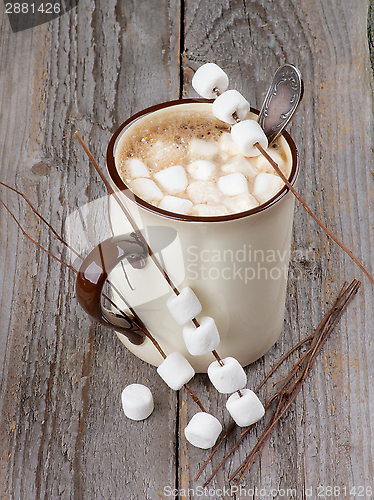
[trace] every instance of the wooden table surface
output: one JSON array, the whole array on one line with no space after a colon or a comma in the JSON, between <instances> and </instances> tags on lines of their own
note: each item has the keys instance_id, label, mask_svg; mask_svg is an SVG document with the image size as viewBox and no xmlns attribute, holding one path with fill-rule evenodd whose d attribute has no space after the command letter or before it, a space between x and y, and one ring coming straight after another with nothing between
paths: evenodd
<instances>
[{"instance_id":1,"label":"wooden table surface","mask_svg":"<svg viewBox=\"0 0 374 500\"><path fill-rule=\"evenodd\" d=\"M52 22L13 34L2 1L0 5L1 180L22 191L59 232L64 232L66 218L77 208L106 194L73 135L78 129L102 165L111 133L131 114L153 104L178 97L195 95L190 83L194 68L213 60L229 73L231 87L240 91L259 109L272 75L280 64L290 61L301 69L305 84L305 97L289 129L297 144L302 162L298 188L313 210L372 271L374 258L373 97L374 80L369 45L374 34L373 15L367 0L167 0L80 0L76 9ZM197 408L184 389L177 394L161 383L153 368L135 357L109 331L93 323L78 306L74 294L74 274L44 254L24 237L4 208L0 206L0 380L0 498L16 500L99 499L219 498L228 478L255 443L265 424L261 421L204 492L200 488L213 466L195 484L193 478L209 452L193 448L184 440L183 429ZM313 332L345 280L362 279L362 288L328 341L296 401L274 431L259 460L242 483L243 492L233 498L370 498L370 487L374 488L374 396L373 285L297 204L296 208L284 331L278 342L264 357L246 369L250 386L254 386L281 355L300 339ZM119 397L127 383L144 382L153 391L156 407L150 418L140 424L124 418ZM64 260L69 258L51 233L14 194L1 187L0 194L32 237ZM190 384L208 409L227 426L230 420L222 408L226 398L211 390L206 375L197 375ZM241 433L236 429L212 462L216 465ZM261 394L264 399L273 390L269 383Z\"/></svg>"}]
</instances>

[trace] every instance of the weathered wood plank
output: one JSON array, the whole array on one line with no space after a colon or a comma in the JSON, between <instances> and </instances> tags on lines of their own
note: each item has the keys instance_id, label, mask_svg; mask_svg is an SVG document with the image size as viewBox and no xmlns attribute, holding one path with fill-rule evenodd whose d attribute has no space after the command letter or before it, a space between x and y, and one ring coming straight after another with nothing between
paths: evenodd
<instances>
[{"instance_id":1,"label":"weathered wood plank","mask_svg":"<svg viewBox=\"0 0 374 500\"><path fill-rule=\"evenodd\" d=\"M299 149L302 168L298 184L301 193L313 209L373 272L373 182L369 168L373 163L372 153L373 107L372 84L367 37L367 2L305 2L287 1L275 2L219 1L215 2L186 0L185 6L184 94L195 95L190 85L192 71L206 61L216 62L229 73L231 88L236 88L246 96L254 107L260 108L271 77L280 64L289 62L299 66L305 81L305 94L303 102L290 128ZM369 486L373 475L373 449L367 444L373 440L372 426L373 408L371 402L373 371L369 361L372 355L373 289L367 280L363 279L363 288L326 347L294 408L275 431L272 439L243 485L248 488L256 486L271 489L296 489L298 498L304 498L306 488L322 486ZM296 208L293 250L284 334L274 348L260 361L248 368L250 384L254 385L283 352L314 329L345 279L362 278L360 271L321 231L300 206ZM189 449L184 470L180 470L180 484L193 487L192 479L204 454ZM239 464L256 440L253 435L227 464L225 471L211 485L217 488ZM217 396L212 394L208 404L220 415L221 411L216 405ZM194 414L188 402L182 413ZM214 463L219 462L223 455L222 450Z\"/></svg>"},{"instance_id":2,"label":"weathered wood plank","mask_svg":"<svg viewBox=\"0 0 374 500\"><path fill-rule=\"evenodd\" d=\"M154 370L127 352L111 332L93 325L77 305L74 296L74 276L25 240L10 217L1 208L1 326L1 457L0 484L1 498L17 499L64 498L151 498L167 484L175 484L175 432L176 396L156 379ZM24 192L59 232L63 231L66 218L74 209L105 194L103 186L91 169L73 134L78 129L102 165L105 161L106 146L113 130L133 112L162 100L177 98L179 94L179 59L180 15L179 2L128 2L81 0L76 10L51 23L13 35L1 3L0 57L1 61L1 178ZM129 422L122 414L120 392L130 382L144 382L154 391L156 410L146 423ZM63 249L17 198L2 189L0 194L12 207L29 233L54 253L67 257Z\"/></svg>"}]
</instances>

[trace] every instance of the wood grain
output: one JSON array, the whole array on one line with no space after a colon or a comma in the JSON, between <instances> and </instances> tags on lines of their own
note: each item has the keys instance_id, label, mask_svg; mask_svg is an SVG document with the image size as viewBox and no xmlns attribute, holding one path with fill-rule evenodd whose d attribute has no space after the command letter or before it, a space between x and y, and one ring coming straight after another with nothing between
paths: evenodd
<instances>
[{"instance_id":1,"label":"wood grain","mask_svg":"<svg viewBox=\"0 0 374 500\"><path fill-rule=\"evenodd\" d=\"M0 6L0 123L1 179L24 192L60 233L65 230L67 217L77 208L104 195L104 189L73 137L77 128L103 166L110 133L130 114L160 101L194 95L190 85L192 71L207 60L217 62L230 75L230 88L236 88L250 99L252 106L260 107L272 74L281 63L290 62L299 66L305 81L305 98L290 128L300 151L301 172L297 187L315 212L373 272L374 233L373 198L373 79L367 35L368 1L338 0L279 0L214 0L154 1L81 0L75 10L51 23L13 35L2 2ZM153 368L131 355L107 330L93 324L77 306L74 296L74 276L27 241L4 210L0 209L0 381L0 498L9 500L64 499L166 499L165 486L181 490L178 498L194 498L188 488L196 489L212 471L211 465L196 484L192 480L209 452L191 448L183 437L183 428L197 408L184 389L177 395L160 383ZM362 289L326 345L296 404L282 421L242 487L274 490L295 490L282 498L306 498L306 489L321 486L374 486L373 420L373 289L354 265L307 216L301 207L297 206L284 333L275 346L262 359L247 368L250 388L256 385L281 354L315 328L345 279L363 279ZM125 420L120 403L120 391L131 382L146 383L153 392L156 404L154 414L142 424ZM15 196L1 188L1 198L8 203L30 235L54 253L69 258L62 247ZM217 395L203 374L190 382L206 408L228 426L230 420L224 409L225 397ZM254 444L265 423L260 423L211 484L220 489ZM236 428L212 462L216 465L241 432ZM270 383L259 394L265 400L273 391ZM257 493L252 498L266 497Z\"/></svg>"}]
</instances>

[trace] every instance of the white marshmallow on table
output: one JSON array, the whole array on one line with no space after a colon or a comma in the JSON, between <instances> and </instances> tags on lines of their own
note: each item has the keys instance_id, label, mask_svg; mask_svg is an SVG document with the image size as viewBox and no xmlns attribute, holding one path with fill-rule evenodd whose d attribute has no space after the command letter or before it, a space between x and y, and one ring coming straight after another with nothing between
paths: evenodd
<instances>
[{"instance_id":1,"label":"white marshmallow on table","mask_svg":"<svg viewBox=\"0 0 374 500\"><path fill-rule=\"evenodd\" d=\"M268 173L275 174L275 170L274 169L268 160L262 155L261 155L257 157L256 162L256 168L259 173L263 172ZM285 162L281 155L278 152L271 148L269 148L267 152L278 165L280 169L284 166Z\"/></svg>"},{"instance_id":2,"label":"white marshmallow on table","mask_svg":"<svg viewBox=\"0 0 374 500\"><path fill-rule=\"evenodd\" d=\"M169 311L172 316L176 322L180 325L184 325L190 321L198 315L202 310L201 304L199 300L193 291L190 287L185 287L181 289L179 295L173 295L168 299L166 304Z\"/></svg>"},{"instance_id":3,"label":"white marshmallow on table","mask_svg":"<svg viewBox=\"0 0 374 500\"><path fill-rule=\"evenodd\" d=\"M206 412L197 412L192 418L184 430L186 439L194 446L198 448L205 449L213 447L216 442L218 437L222 431L222 426L216 417Z\"/></svg>"},{"instance_id":4,"label":"white marshmallow on table","mask_svg":"<svg viewBox=\"0 0 374 500\"><path fill-rule=\"evenodd\" d=\"M244 388L247 382L247 377L242 366L240 364L234 357L227 357L221 360L224 363L222 367L217 360L210 364L207 371L208 376L211 382L218 392L223 393L231 393Z\"/></svg>"},{"instance_id":5,"label":"white marshmallow on table","mask_svg":"<svg viewBox=\"0 0 374 500\"><path fill-rule=\"evenodd\" d=\"M190 200L174 196L166 195L162 199L158 206L162 209L176 213L183 214L187 214L193 205L193 204Z\"/></svg>"},{"instance_id":6,"label":"white marshmallow on table","mask_svg":"<svg viewBox=\"0 0 374 500\"><path fill-rule=\"evenodd\" d=\"M206 160L196 160L190 164L187 168L189 175L193 178L199 180L209 180L212 176L216 169L216 166L212 163Z\"/></svg>"},{"instance_id":7,"label":"white marshmallow on table","mask_svg":"<svg viewBox=\"0 0 374 500\"><path fill-rule=\"evenodd\" d=\"M187 175L183 166L179 165L173 165L175 166L168 167L154 174L155 179L162 187L165 190L171 195L179 193L184 191L188 184L188 180Z\"/></svg>"},{"instance_id":8,"label":"white marshmallow on table","mask_svg":"<svg viewBox=\"0 0 374 500\"><path fill-rule=\"evenodd\" d=\"M239 120L245 120L250 112L250 105L248 101L236 90L232 89L225 92L216 98L212 105L212 112L215 117L222 121L231 124L237 123L233 115L234 115L234 112Z\"/></svg>"},{"instance_id":9,"label":"white marshmallow on table","mask_svg":"<svg viewBox=\"0 0 374 500\"><path fill-rule=\"evenodd\" d=\"M212 182L208 181L203 181L200 180L192 182L187 189L187 194L189 198L193 203L198 204L206 203L217 204L219 203L222 196L218 189L216 188Z\"/></svg>"},{"instance_id":10,"label":"white marshmallow on table","mask_svg":"<svg viewBox=\"0 0 374 500\"><path fill-rule=\"evenodd\" d=\"M129 185L130 189L137 195L146 201L153 202L157 202L161 200L164 196L161 190L153 180L145 178L139 178L130 182Z\"/></svg>"},{"instance_id":11,"label":"white marshmallow on table","mask_svg":"<svg viewBox=\"0 0 374 500\"><path fill-rule=\"evenodd\" d=\"M202 139L193 138L190 142L188 150L190 157L193 158L212 159L219 151L218 145L213 142L209 142Z\"/></svg>"},{"instance_id":12,"label":"white marshmallow on table","mask_svg":"<svg viewBox=\"0 0 374 500\"><path fill-rule=\"evenodd\" d=\"M259 203L255 197L248 193L244 193L236 196L224 199L223 202L227 209L232 213L237 213L247 211L259 206Z\"/></svg>"},{"instance_id":13,"label":"white marshmallow on table","mask_svg":"<svg viewBox=\"0 0 374 500\"><path fill-rule=\"evenodd\" d=\"M239 151L231 136L232 135L228 132L223 132L220 137L219 141L218 142L219 149L223 152L229 154L230 156L234 156L239 154Z\"/></svg>"},{"instance_id":14,"label":"white marshmallow on table","mask_svg":"<svg viewBox=\"0 0 374 500\"><path fill-rule=\"evenodd\" d=\"M141 384L130 384L122 392L121 398L122 400L122 405L125 415L132 420L144 420L151 414L154 408L153 397L149 388Z\"/></svg>"},{"instance_id":15,"label":"white marshmallow on table","mask_svg":"<svg viewBox=\"0 0 374 500\"><path fill-rule=\"evenodd\" d=\"M253 196L262 204L269 200L279 192L283 188L284 184L282 180L279 176L267 173L261 173L256 176L253 191Z\"/></svg>"},{"instance_id":16,"label":"white marshmallow on table","mask_svg":"<svg viewBox=\"0 0 374 500\"><path fill-rule=\"evenodd\" d=\"M159 375L170 388L174 390L178 390L182 388L181 387L192 379L195 373L193 368L188 361L182 354L176 351L166 357L156 370Z\"/></svg>"},{"instance_id":17,"label":"white marshmallow on table","mask_svg":"<svg viewBox=\"0 0 374 500\"><path fill-rule=\"evenodd\" d=\"M206 216L206 217L213 216L220 216L229 215L229 211L225 206L221 205L198 204L193 207L191 211L191 215Z\"/></svg>"},{"instance_id":18,"label":"white marshmallow on table","mask_svg":"<svg viewBox=\"0 0 374 500\"><path fill-rule=\"evenodd\" d=\"M253 157L260 155L260 151L254 145L258 142L265 150L268 146L268 140L260 125L254 120L244 120L232 126L231 133L232 138L238 149L244 156Z\"/></svg>"},{"instance_id":19,"label":"white marshmallow on table","mask_svg":"<svg viewBox=\"0 0 374 500\"><path fill-rule=\"evenodd\" d=\"M216 97L215 89L222 93L227 89L228 83L228 78L226 74L219 66L214 63L206 63L197 69L192 79L192 85L196 92L204 98L211 99Z\"/></svg>"},{"instance_id":20,"label":"white marshmallow on table","mask_svg":"<svg viewBox=\"0 0 374 500\"><path fill-rule=\"evenodd\" d=\"M133 177L137 178L139 177L148 178L150 177L150 173L148 168L146 164L141 160L136 158L132 158L126 162L126 169L129 174Z\"/></svg>"},{"instance_id":21,"label":"white marshmallow on table","mask_svg":"<svg viewBox=\"0 0 374 500\"><path fill-rule=\"evenodd\" d=\"M231 395L226 403L226 407L232 417L238 426L245 427L252 425L263 417L265 413L265 409L255 393L248 389L241 389L242 398L237 392Z\"/></svg>"},{"instance_id":22,"label":"white marshmallow on table","mask_svg":"<svg viewBox=\"0 0 374 500\"><path fill-rule=\"evenodd\" d=\"M244 193L248 192L248 183L246 177L242 173L238 172L229 175L221 176L218 180L218 187L221 192L226 195L231 196L235 196Z\"/></svg>"},{"instance_id":23,"label":"white marshmallow on table","mask_svg":"<svg viewBox=\"0 0 374 500\"><path fill-rule=\"evenodd\" d=\"M220 338L214 319L210 317L202 317L200 321L200 326L196 328L194 325L186 325L183 329L183 337L186 346L191 355L196 356L205 354L215 349L220 344Z\"/></svg>"}]
</instances>

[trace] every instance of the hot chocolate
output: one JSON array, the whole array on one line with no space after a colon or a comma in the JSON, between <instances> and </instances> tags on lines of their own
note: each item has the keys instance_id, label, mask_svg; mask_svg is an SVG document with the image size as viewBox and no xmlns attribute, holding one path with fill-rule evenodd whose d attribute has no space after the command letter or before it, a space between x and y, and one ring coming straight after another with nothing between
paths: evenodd
<instances>
[{"instance_id":1,"label":"hot chocolate","mask_svg":"<svg viewBox=\"0 0 374 500\"><path fill-rule=\"evenodd\" d=\"M126 185L138 196L147 202L166 211L195 216L219 216L248 211L266 202L278 193L285 185L274 172L270 164L262 156L246 157L240 154L230 135L230 126L214 117L209 103L195 103L175 106L157 111L138 120L125 130L116 147L116 165L119 173ZM267 150L286 175L290 174L292 161L290 149L286 141L282 137ZM250 114L249 119L255 119L256 115Z\"/></svg>"}]
</instances>

